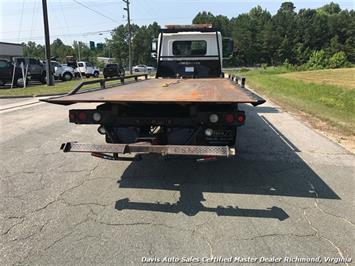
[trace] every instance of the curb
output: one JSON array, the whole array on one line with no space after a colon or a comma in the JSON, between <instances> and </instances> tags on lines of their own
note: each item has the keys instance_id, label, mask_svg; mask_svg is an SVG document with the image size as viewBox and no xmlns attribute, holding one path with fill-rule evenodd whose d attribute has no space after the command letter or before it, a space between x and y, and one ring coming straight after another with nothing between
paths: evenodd
<instances>
[{"instance_id":1,"label":"curb","mask_svg":"<svg viewBox=\"0 0 355 266\"><path fill-rule=\"evenodd\" d=\"M33 98L42 97L55 96L59 96L67 94L65 93L60 93L56 94L43 94L37 95L21 96L22 95L18 96L0 96L0 99L6 99L23 98Z\"/></svg>"}]
</instances>

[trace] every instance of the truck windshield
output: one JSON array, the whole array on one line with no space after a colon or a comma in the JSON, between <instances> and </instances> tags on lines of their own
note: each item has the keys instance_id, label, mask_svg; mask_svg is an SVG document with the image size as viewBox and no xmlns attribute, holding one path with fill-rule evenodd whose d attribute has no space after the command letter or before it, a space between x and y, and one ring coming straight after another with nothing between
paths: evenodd
<instances>
[{"instance_id":1,"label":"truck windshield","mask_svg":"<svg viewBox=\"0 0 355 266\"><path fill-rule=\"evenodd\" d=\"M206 55L207 47L207 42L203 40L194 40L190 41L174 41L173 44L173 55L182 56L201 56Z\"/></svg>"}]
</instances>

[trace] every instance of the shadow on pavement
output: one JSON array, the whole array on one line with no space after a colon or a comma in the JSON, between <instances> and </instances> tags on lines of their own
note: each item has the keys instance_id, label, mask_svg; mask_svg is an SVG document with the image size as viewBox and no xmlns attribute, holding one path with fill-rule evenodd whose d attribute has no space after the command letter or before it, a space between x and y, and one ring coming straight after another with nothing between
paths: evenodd
<instances>
[{"instance_id":1,"label":"shadow on pavement","mask_svg":"<svg viewBox=\"0 0 355 266\"><path fill-rule=\"evenodd\" d=\"M155 190L171 190L180 192L180 198L175 204L165 203L137 202L127 198L121 199L116 202L116 209L121 211L127 209L175 213L182 212L190 216L195 215L199 212L214 212L220 216L237 216L271 218L285 220L289 216L280 208L274 205L264 210L256 209L242 209L235 206L227 206L205 207L202 203L204 199L203 192L216 193L243 194L314 198L316 193L319 198L330 199L341 199L298 155L299 149L284 136L264 117L258 115L258 108L243 105L241 109L246 110L247 124L238 130L238 156L234 159L226 159L204 163L199 163L190 159L176 159L166 160L153 156L147 156L141 161L131 163L127 168L118 182L120 188L153 189L159 202L159 194Z\"/></svg>"}]
</instances>

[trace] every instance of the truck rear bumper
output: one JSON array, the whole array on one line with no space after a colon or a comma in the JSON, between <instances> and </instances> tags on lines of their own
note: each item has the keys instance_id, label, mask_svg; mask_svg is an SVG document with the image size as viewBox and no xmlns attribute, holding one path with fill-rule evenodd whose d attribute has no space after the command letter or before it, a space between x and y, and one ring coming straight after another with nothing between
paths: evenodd
<instances>
[{"instance_id":1,"label":"truck rear bumper","mask_svg":"<svg viewBox=\"0 0 355 266\"><path fill-rule=\"evenodd\" d=\"M228 146L201 146L179 145L153 145L147 142L143 142L131 144L87 144L72 142L68 142L61 145L61 149L64 152L76 152L99 153L129 154L141 154L152 153L164 155L174 155L197 156L204 156L225 157L229 157L235 155L235 149Z\"/></svg>"}]
</instances>

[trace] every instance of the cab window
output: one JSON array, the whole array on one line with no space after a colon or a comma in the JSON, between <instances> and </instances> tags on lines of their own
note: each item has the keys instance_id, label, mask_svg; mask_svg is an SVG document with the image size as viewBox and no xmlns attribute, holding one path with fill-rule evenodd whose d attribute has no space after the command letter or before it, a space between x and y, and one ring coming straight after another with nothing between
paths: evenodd
<instances>
[{"instance_id":1,"label":"cab window","mask_svg":"<svg viewBox=\"0 0 355 266\"><path fill-rule=\"evenodd\" d=\"M194 40L190 41L174 41L173 44L173 55L182 56L202 56L206 55L207 49L207 42L203 40Z\"/></svg>"},{"instance_id":2,"label":"cab window","mask_svg":"<svg viewBox=\"0 0 355 266\"><path fill-rule=\"evenodd\" d=\"M0 61L0 68L7 68L9 65L7 61Z\"/></svg>"},{"instance_id":3,"label":"cab window","mask_svg":"<svg viewBox=\"0 0 355 266\"><path fill-rule=\"evenodd\" d=\"M29 63L32 65L40 65L39 61L35 59L29 59Z\"/></svg>"}]
</instances>

